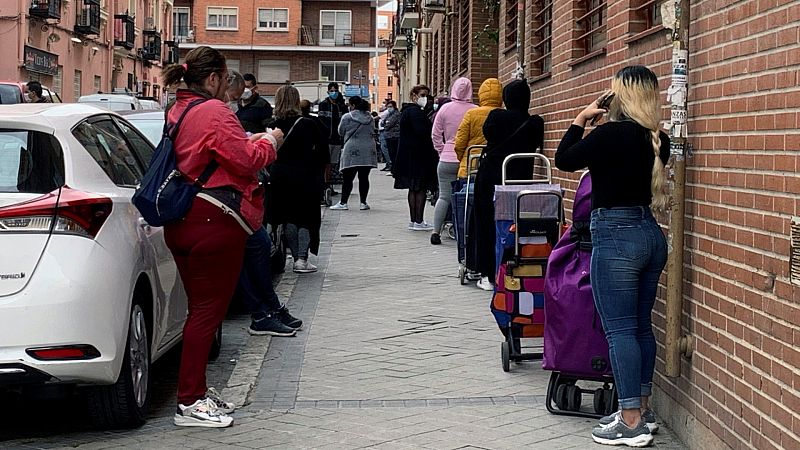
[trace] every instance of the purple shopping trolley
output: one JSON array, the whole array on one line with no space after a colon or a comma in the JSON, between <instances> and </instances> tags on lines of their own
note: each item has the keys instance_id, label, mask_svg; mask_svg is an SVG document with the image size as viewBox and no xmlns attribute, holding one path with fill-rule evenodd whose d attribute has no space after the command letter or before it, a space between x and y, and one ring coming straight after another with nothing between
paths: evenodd
<instances>
[{"instance_id":1,"label":"purple shopping trolley","mask_svg":"<svg viewBox=\"0 0 800 450\"><path fill-rule=\"evenodd\" d=\"M591 178L587 172L582 178L577 189L573 209L573 223L554 248L549 257L544 289L545 326L544 331L543 368L553 371L548 388L546 402L547 408L551 413L590 417L604 416L617 410L617 397L613 382L608 346L600 318L595 309L590 281L591 239L589 224L591 209ZM581 401L584 394L592 394L594 414L581 410ZM581 388L577 383L581 380L602 383L602 387L591 390Z\"/></svg>"}]
</instances>

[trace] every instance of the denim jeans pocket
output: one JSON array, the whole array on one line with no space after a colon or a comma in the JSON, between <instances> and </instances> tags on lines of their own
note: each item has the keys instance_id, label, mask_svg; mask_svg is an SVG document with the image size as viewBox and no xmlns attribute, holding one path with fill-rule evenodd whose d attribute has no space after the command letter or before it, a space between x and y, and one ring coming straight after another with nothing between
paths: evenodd
<instances>
[{"instance_id":1,"label":"denim jeans pocket","mask_svg":"<svg viewBox=\"0 0 800 450\"><path fill-rule=\"evenodd\" d=\"M611 236L618 255L621 257L632 260L640 259L648 254L649 250L648 236L646 230L640 225L608 225L608 231Z\"/></svg>"}]
</instances>

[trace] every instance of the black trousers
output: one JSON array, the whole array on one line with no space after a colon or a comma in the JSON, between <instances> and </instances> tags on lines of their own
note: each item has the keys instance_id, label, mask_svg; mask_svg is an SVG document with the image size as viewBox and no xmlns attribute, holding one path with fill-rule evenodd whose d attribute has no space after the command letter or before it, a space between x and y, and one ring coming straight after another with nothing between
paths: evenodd
<instances>
[{"instance_id":1,"label":"black trousers","mask_svg":"<svg viewBox=\"0 0 800 450\"><path fill-rule=\"evenodd\" d=\"M343 177L343 183L341 197L341 203L346 205L348 201L353 188L353 183L356 176L358 174L359 184L360 203L366 203L369 190L369 174L372 168L373 167L353 167L341 170Z\"/></svg>"}]
</instances>

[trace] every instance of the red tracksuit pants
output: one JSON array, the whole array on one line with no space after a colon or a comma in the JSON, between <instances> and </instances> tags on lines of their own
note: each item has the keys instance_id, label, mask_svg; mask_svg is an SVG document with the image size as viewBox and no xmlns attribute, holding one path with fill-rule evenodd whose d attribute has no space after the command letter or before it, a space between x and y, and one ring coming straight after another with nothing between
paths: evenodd
<instances>
[{"instance_id":1,"label":"red tracksuit pants","mask_svg":"<svg viewBox=\"0 0 800 450\"><path fill-rule=\"evenodd\" d=\"M177 399L180 404L189 405L204 397L207 389L206 380L206 371L210 349L217 329L223 321L238 281L243 261L247 233L233 218L223 213L222 209L197 197L184 220L165 226L165 240L172 253L188 297L188 314L183 331L183 345L179 373Z\"/></svg>"}]
</instances>

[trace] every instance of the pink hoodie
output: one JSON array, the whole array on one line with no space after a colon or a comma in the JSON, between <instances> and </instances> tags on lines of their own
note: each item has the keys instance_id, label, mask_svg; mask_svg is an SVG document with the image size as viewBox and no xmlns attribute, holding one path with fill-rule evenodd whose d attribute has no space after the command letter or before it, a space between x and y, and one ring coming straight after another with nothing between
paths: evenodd
<instances>
[{"instance_id":1,"label":"pink hoodie","mask_svg":"<svg viewBox=\"0 0 800 450\"><path fill-rule=\"evenodd\" d=\"M433 125L432 134L433 144L440 157L440 162L459 163L459 160L454 150L454 144L458 128L464 116L468 110L477 107L471 103L473 91L471 81L467 78L462 77L455 81L451 89L451 95L452 101L442 106L437 113Z\"/></svg>"}]
</instances>

